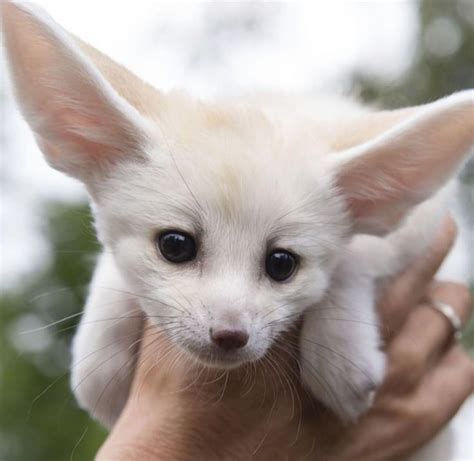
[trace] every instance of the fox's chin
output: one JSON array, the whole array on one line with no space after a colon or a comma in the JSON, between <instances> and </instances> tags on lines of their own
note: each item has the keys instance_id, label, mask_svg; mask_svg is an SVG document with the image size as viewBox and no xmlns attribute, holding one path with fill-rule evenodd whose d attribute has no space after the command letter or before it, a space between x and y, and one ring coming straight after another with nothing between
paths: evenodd
<instances>
[{"instance_id":1,"label":"fox's chin","mask_svg":"<svg viewBox=\"0 0 474 461\"><path fill-rule=\"evenodd\" d=\"M228 370L234 369L251 362L258 360L259 357L255 357L247 352L243 351L230 352L217 350L211 348L208 350L198 350L186 348L190 354L197 362L210 368Z\"/></svg>"},{"instance_id":2,"label":"fox's chin","mask_svg":"<svg viewBox=\"0 0 474 461\"><path fill-rule=\"evenodd\" d=\"M228 370L236 369L250 361L247 360L238 359L228 360L229 359L211 358L203 357L198 355L196 357L197 361L206 366L210 368Z\"/></svg>"}]
</instances>

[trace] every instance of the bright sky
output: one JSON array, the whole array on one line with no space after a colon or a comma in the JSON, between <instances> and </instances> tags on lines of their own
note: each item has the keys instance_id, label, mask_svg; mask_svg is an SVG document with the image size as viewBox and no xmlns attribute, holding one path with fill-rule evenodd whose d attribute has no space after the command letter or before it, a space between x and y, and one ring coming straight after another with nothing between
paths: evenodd
<instances>
[{"instance_id":1,"label":"bright sky","mask_svg":"<svg viewBox=\"0 0 474 461\"><path fill-rule=\"evenodd\" d=\"M356 1L318 0L295 3L204 2L170 2L135 0L94 1L38 0L37 4L41 5L63 26L129 67L136 73L160 88L184 87L195 95L203 97L221 96L259 88L303 91L341 87L344 77L356 69L363 69L388 78L396 78L409 64L417 31L414 1L394 1L388 0ZM72 201L86 199L81 185L49 168L45 163L27 127L14 107L5 72L5 56L0 54L0 92L7 92L6 104L1 109L1 136L6 139L5 152L1 152L2 164L2 197L0 210L1 240L0 271L0 289L12 286L42 265L47 264L48 252L47 242L41 237L42 209L44 199ZM264 26L261 32L252 32L251 23L247 34L233 35L232 30L252 13L264 19Z\"/></svg>"}]
</instances>

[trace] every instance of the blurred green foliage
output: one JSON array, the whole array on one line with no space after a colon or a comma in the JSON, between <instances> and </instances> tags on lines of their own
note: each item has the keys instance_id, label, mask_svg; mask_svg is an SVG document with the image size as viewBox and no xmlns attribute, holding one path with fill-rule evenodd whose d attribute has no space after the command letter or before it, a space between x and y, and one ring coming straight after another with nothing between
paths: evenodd
<instances>
[{"instance_id":1,"label":"blurred green foliage","mask_svg":"<svg viewBox=\"0 0 474 461\"><path fill-rule=\"evenodd\" d=\"M21 288L2 295L0 302L0 461L23 461L90 460L105 437L105 432L77 407L69 389L68 364L70 342L84 302L95 256L99 248L94 235L90 214L86 206L53 204L46 207L46 227L44 231L51 247L51 260L42 271L24 282ZM365 100L381 102L385 107L396 107L426 102L461 89L474 87L474 7L471 0L457 0L447 1L425 0L420 3L420 35L413 63L408 72L395 82L376 81L371 75L354 75L354 86ZM474 327L465 335L465 344L474 349ZM474 179L474 167L465 176L465 181L472 186ZM63 318L67 319L51 327L24 333L44 326Z\"/></svg>"},{"instance_id":2,"label":"blurred green foliage","mask_svg":"<svg viewBox=\"0 0 474 461\"><path fill-rule=\"evenodd\" d=\"M378 103L385 108L395 108L426 103L460 90L474 87L474 2L470 0L424 0L419 3L419 23L420 31L418 39L414 46L414 60L406 73L394 81L378 80L371 75L359 73L354 77L354 87L364 100Z\"/></svg>"},{"instance_id":3,"label":"blurred green foliage","mask_svg":"<svg viewBox=\"0 0 474 461\"><path fill-rule=\"evenodd\" d=\"M79 317L73 315L81 312L86 294L95 255L99 247L94 235L89 211L85 205L77 206L54 204L46 208L47 226L44 230L51 246L51 262L43 271L25 282L19 290L4 295L0 300L0 349L1 353L0 372L0 457L1 461L32 460L51 461L72 459L81 460L91 460L106 433L77 407L70 392L68 370L70 340ZM31 331L66 317L70 318L50 328Z\"/></svg>"}]
</instances>

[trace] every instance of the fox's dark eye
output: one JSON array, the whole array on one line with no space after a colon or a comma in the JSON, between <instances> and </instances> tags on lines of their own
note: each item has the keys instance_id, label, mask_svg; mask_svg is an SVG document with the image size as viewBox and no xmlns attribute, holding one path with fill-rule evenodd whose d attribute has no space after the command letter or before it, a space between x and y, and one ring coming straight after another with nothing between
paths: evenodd
<instances>
[{"instance_id":1,"label":"fox's dark eye","mask_svg":"<svg viewBox=\"0 0 474 461\"><path fill-rule=\"evenodd\" d=\"M157 242L160 252L168 261L176 263L181 263L193 260L196 256L196 244L193 238L188 234L181 231L167 231L158 235Z\"/></svg>"},{"instance_id":2,"label":"fox's dark eye","mask_svg":"<svg viewBox=\"0 0 474 461\"><path fill-rule=\"evenodd\" d=\"M266 272L272 279L276 281L281 282L287 279L294 273L297 264L296 257L288 251L277 249L268 255L266 259Z\"/></svg>"}]
</instances>

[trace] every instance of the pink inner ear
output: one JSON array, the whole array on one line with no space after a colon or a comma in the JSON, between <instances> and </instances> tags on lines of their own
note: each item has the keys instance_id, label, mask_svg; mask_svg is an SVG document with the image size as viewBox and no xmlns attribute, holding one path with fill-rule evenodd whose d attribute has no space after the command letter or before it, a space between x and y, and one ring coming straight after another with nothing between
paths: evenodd
<instances>
[{"instance_id":1,"label":"pink inner ear","mask_svg":"<svg viewBox=\"0 0 474 461\"><path fill-rule=\"evenodd\" d=\"M396 228L413 207L435 194L454 174L467 149L457 140L453 140L441 129L436 132L440 139L434 135L434 129L420 124L419 128L414 124L410 130L373 145L371 149L350 160L344 165L337 182L345 197L347 205L354 220L356 228L362 231L379 234L388 232ZM452 136L465 139L466 135L453 128L450 132Z\"/></svg>"},{"instance_id":2,"label":"pink inner ear","mask_svg":"<svg viewBox=\"0 0 474 461\"><path fill-rule=\"evenodd\" d=\"M121 129L119 121L114 124L114 118L112 114L104 113L90 114L83 111L79 105L76 110L63 101L63 105L59 102L50 102L48 111L41 123L45 125L45 130L39 130L38 140L50 163L53 167L70 174L72 170L79 169L84 172L96 170L102 166L112 166L126 155L136 149L137 141L126 128Z\"/></svg>"},{"instance_id":3,"label":"pink inner ear","mask_svg":"<svg viewBox=\"0 0 474 461\"><path fill-rule=\"evenodd\" d=\"M386 199L377 201L377 199L371 200L363 200L356 198L350 197L346 199L346 203L354 223L354 229L360 233L368 233L378 235L382 235L396 228L397 226L405 216L407 211L407 207L394 206L394 203Z\"/></svg>"},{"instance_id":4,"label":"pink inner ear","mask_svg":"<svg viewBox=\"0 0 474 461\"><path fill-rule=\"evenodd\" d=\"M36 138L43 152L47 153L47 159L51 166L70 175L72 171L76 171L75 166L77 167L77 171L82 170L85 174L87 170L97 170L101 163L112 165L117 156L110 155L110 149L96 143L90 142L86 142L77 135L71 135L68 143L64 143L59 147L54 143L49 142L40 137ZM87 153L87 161L77 148L79 138L81 145L81 150ZM64 160L64 150L69 150L67 164Z\"/></svg>"},{"instance_id":5,"label":"pink inner ear","mask_svg":"<svg viewBox=\"0 0 474 461\"><path fill-rule=\"evenodd\" d=\"M49 155L54 157L52 160L60 161L62 157L77 155L81 155L83 160L87 160L92 163L100 158L112 161L117 152L113 145L119 140L112 139L111 126L104 127L104 119L108 117L104 113L103 117L88 114L84 114L77 110L56 104L56 106L49 109L50 113L45 117L45 121L50 128L48 129L50 142L45 142L44 146L48 146Z\"/></svg>"},{"instance_id":6,"label":"pink inner ear","mask_svg":"<svg viewBox=\"0 0 474 461\"><path fill-rule=\"evenodd\" d=\"M357 232L368 233L380 235L394 230L416 202L419 191L417 191L417 170L411 162L400 162L400 156L388 145L375 152L370 152L353 158L344 165L337 181L339 187L346 201L347 206L354 222L354 227Z\"/></svg>"}]
</instances>

